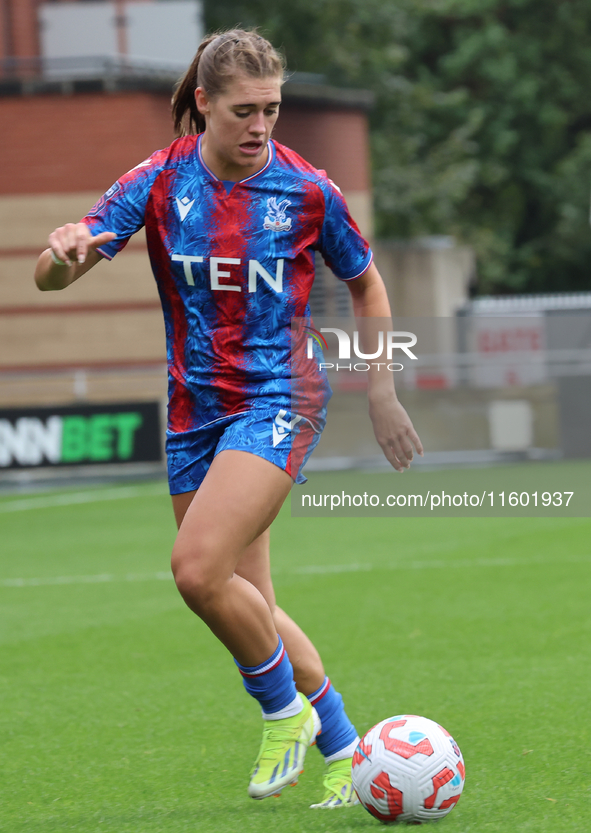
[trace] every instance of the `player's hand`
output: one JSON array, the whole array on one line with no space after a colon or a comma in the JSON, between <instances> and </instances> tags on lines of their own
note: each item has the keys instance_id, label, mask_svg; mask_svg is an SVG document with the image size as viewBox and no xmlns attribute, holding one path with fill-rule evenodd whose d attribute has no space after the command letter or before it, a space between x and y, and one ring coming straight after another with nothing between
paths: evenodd
<instances>
[{"instance_id":1,"label":"player's hand","mask_svg":"<svg viewBox=\"0 0 591 833\"><path fill-rule=\"evenodd\" d=\"M392 391L370 399L369 409L375 435L378 442L390 464L400 473L409 467L414 456L414 450L423 457L423 447L419 438L406 411L397 399L395 393Z\"/></svg>"},{"instance_id":2,"label":"player's hand","mask_svg":"<svg viewBox=\"0 0 591 833\"><path fill-rule=\"evenodd\" d=\"M75 263L81 264L85 262L88 252L112 240L117 236L114 232L103 232L93 237L86 223L69 223L51 233L48 240L50 248L58 259L64 261L67 266L71 266Z\"/></svg>"}]
</instances>

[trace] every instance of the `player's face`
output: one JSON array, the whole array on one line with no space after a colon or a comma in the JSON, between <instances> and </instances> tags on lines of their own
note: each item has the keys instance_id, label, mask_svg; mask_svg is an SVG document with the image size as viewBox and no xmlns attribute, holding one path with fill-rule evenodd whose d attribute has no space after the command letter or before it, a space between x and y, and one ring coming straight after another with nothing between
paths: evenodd
<instances>
[{"instance_id":1,"label":"player's face","mask_svg":"<svg viewBox=\"0 0 591 833\"><path fill-rule=\"evenodd\" d=\"M206 119L206 129L202 141L202 151L205 162L219 179L238 181L258 172L266 163L268 155L267 144L276 121L281 100L281 78L252 78L245 75L239 75L233 79L224 92L212 98L208 97L201 88L197 88L195 95L197 106Z\"/></svg>"}]
</instances>

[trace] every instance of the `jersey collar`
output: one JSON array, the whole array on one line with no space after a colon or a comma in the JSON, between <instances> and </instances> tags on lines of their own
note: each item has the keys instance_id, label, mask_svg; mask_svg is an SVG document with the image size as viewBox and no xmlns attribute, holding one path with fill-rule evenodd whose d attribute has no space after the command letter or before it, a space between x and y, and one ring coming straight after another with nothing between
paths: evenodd
<instances>
[{"instance_id":1,"label":"jersey collar","mask_svg":"<svg viewBox=\"0 0 591 833\"><path fill-rule=\"evenodd\" d=\"M235 184L240 184L248 182L263 174L272 164L274 160L276 151L274 145L273 140L269 139L268 144L269 152L267 162L261 170L242 180L240 180ZM197 144L198 158L200 163L203 168L212 179L216 181L221 181L209 168L206 164L202 156L201 143L203 134L199 134Z\"/></svg>"}]
</instances>

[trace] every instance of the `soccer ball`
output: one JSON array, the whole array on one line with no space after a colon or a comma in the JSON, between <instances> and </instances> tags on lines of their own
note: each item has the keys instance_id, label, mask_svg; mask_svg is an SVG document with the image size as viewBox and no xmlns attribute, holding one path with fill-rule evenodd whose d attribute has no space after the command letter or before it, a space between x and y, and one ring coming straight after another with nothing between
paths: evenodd
<instances>
[{"instance_id":1,"label":"soccer ball","mask_svg":"<svg viewBox=\"0 0 591 833\"><path fill-rule=\"evenodd\" d=\"M419 823L439 819L448 814L458 801L464 787L465 769L462 753L454 740L444 728L430 719L414 715L398 715L382 721L367 732L359 743L352 760L352 776L353 784L360 801L367 811L384 823L405 822Z\"/></svg>"}]
</instances>

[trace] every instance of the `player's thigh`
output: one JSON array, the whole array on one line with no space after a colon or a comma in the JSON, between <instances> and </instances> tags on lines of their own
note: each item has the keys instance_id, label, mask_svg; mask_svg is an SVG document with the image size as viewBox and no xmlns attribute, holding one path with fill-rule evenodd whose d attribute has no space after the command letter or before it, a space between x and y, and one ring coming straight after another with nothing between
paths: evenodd
<instances>
[{"instance_id":1,"label":"player's thigh","mask_svg":"<svg viewBox=\"0 0 591 833\"><path fill-rule=\"evenodd\" d=\"M291 478L287 473L269 461L248 452L233 450L224 450L215 457L200 487L186 508L173 550L173 571L187 569L199 572L201 579L207 582L230 579L245 551L268 527L277 514L291 487Z\"/></svg>"},{"instance_id":2,"label":"player's thigh","mask_svg":"<svg viewBox=\"0 0 591 833\"><path fill-rule=\"evenodd\" d=\"M266 529L244 552L234 572L255 586L264 597L271 611L275 611L276 601L271 577L270 562L270 530ZM172 496L173 508L178 529L179 528L197 490Z\"/></svg>"},{"instance_id":3,"label":"player's thigh","mask_svg":"<svg viewBox=\"0 0 591 833\"><path fill-rule=\"evenodd\" d=\"M177 528L180 528L186 513L196 493L196 489L188 492L171 495L173 507Z\"/></svg>"}]
</instances>

